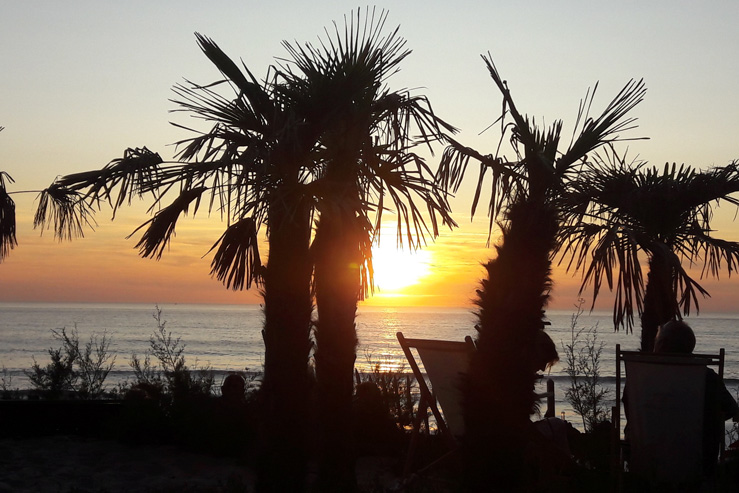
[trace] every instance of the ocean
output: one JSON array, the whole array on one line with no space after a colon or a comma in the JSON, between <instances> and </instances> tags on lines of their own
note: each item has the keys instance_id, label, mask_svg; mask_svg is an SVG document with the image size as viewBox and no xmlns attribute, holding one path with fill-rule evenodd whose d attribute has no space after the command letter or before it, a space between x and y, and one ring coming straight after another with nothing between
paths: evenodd
<instances>
[{"instance_id":1,"label":"ocean","mask_svg":"<svg viewBox=\"0 0 739 493\"><path fill-rule=\"evenodd\" d=\"M24 372L36 361L42 366L49 362L48 348L61 346L52 336L52 329L77 329L82 344L92 335L106 333L112 340L110 351L117 356L106 386L111 387L133 377L129 363L132 354L145 355L151 336L157 328L154 305L130 304L89 304L0 303L0 368L9 388L28 388L29 382ZM167 329L185 345L185 355L189 367L210 366L216 373L216 382L230 371L261 371L264 347L261 335L263 316L259 305L217 305L165 304L159 306ZM407 337L462 341L466 335L475 336L473 308L384 308L360 306L356 322L359 342L356 366L361 373L379 361L382 367L410 371L396 337L399 330ZM735 396L739 389L739 314L711 314L686 319L697 335L697 352L713 353L722 347L726 350L725 383ZM614 332L610 313L584 313L578 317L577 328L596 328L598 343L603 343L600 367L604 385L613 391L615 372L615 345L634 350L639 348L639 330ZM546 329L560 349L560 357L564 359L562 345L570 340L573 311L548 311L550 326ZM563 395L569 383L561 361L546 375L555 381L557 415L563 410L568 418L577 419Z\"/></svg>"}]
</instances>

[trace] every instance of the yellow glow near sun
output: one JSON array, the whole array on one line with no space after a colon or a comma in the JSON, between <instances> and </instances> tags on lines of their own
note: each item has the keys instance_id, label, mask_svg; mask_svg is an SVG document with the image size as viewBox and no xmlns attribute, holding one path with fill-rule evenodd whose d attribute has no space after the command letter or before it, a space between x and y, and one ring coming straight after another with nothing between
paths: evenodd
<instances>
[{"instance_id":1,"label":"yellow glow near sun","mask_svg":"<svg viewBox=\"0 0 739 493\"><path fill-rule=\"evenodd\" d=\"M400 291L404 288L417 284L419 280L430 273L431 253L427 250L417 250L412 252L407 249L399 250L393 242L383 243L382 246L373 245L374 284L381 294Z\"/></svg>"}]
</instances>

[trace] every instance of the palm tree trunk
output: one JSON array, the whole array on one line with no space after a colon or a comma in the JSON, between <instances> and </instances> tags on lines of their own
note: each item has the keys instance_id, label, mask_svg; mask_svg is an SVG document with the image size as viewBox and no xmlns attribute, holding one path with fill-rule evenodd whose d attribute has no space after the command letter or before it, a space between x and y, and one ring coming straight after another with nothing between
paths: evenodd
<instances>
[{"instance_id":1,"label":"palm tree trunk","mask_svg":"<svg viewBox=\"0 0 739 493\"><path fill-rule=\"evenodd\" d=\"M263 418L261 430L261 446L257 490L264 492L305 491L306 482L307 446L306 440L307 424L310 409L308 363L310 351L310 336L312 305L310 283L312 268L309 252L310 232L310 208L297 197L291 197L286 194L270 204L269 259L265 274L264 295L264 309L265 317L264 334L265 350L264 379L261 394L263 398Z\"/></svg>"},{"instance_id":2,"label":"palm tree trunk","mask_svg":"<svg viewBox=\"0 0 739 493\"><path fill-rule=\"evenodd\" d=\"M349 492L357 490L352 432L353 424L352 406L353 388L353 374L357 341L355 323L357 304L360 293L360 232L357 219L352 212L346 211L332 214L325 210L317 227L314 243L315 263L315 290L318 319L316 330L316 344L315 359L320 437L320 452L319 485L320 491L333 492Z\"/></svg>"},{"instance_id":3,"label":"palm tree trunk","mask_svg":"<svg viewBox=\"0 0 739 493\"><path fill-rule=\"evenodd\" d=\"M662 253L654 250L649 260L649 269L644 299L644 305L641 320L641 351L646 352L653 352L655 339L660 326L679 315L679 310L673 285L673 269Z\"/></svg>"},{"instance_id":4,"label":"palm tree trunk","mask_svg":"<svg viewBox=\"0 0 739 493\"><path fill-rule=\"evenodd\" d=\"M479 320L477 345L478 351L474 354L464 390L465 435L464 452L466 489L470 491L523 491L532 477L532 470L526 454L531 429L530 416L537 401L534 393L537 365L533 351L538 331L543 329L543 315L551 286L549 257L557 227L557 218L552 209L533 202L512 204L507 215L509 227L504 228L502 244L497 249L498 257L486 264L487 276L478 292Z\"/></svg>"}]
</instances>

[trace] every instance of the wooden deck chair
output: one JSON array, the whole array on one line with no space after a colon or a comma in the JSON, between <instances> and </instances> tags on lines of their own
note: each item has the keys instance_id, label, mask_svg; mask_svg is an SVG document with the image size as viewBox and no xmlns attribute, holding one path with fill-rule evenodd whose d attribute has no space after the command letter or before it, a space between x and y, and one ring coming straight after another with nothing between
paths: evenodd
<instances>
[{"instance_id":1,"label":"wooden deck chair","mask_svg":"<svg viewBox=\"0 0 739 493\"><path fill-rule=\"evenodd\" d=\"M421 423L427 418L427 411L430 409L436 421L439 433L449 448L449 452L417 472L422 473L454 453L458 447L458 438L464 434L464 423L461 406L460 377L469 368L469 358L475 347L471 337L467 336L464 341L451 341L405 338L401 332L397 332L397 337L417 381L420 393L420 397L418 411L413 423L411 442L402 475L406 476L410 474L418 442ZM411 349L415 349L431 384L430 389Z\"/></svg>"},{"instance_id":2,"label":"wooden deck chair","mask_svg":"<svg viewBox=\"0 0 739 493\"><path fill-rule=\"evenodd\" d=\"M723 378L724 348L717 355L699 354L660 354L623 351L616 345L616 404L613 410L614 432L614 466L618 475L617 482L621 486L624 461L628 463L629 473L653 485L672 485L700 484L703 477L703 416L707 366L716 366L719 379ZM628 417L626 439L621 441L620 409L622 400L621 377L622 362L625 372L628 397L624 407ZM629 451L628 460L624 456L625 446Z\"/></svg>"}]
</instances>

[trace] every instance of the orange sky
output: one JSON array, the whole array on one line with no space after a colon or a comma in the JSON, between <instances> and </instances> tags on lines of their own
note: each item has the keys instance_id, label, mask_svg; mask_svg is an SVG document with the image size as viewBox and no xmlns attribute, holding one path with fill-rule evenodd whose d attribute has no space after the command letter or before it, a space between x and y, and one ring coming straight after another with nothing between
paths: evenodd
<instances>
[{"instance_id":1,"label":"orange sky","mask_svg":"<svg viewBox=\"0 0 739 493\"><path fill-rule=\"evenodd\" d=\"M47 231L42 235L32 229L33 196L16 196L19 215L19 245L0 267L0 301L101 302L180 303L257 303L261 301L256 288L243 293L227 290L209 275L210 256L203 257L222 230L217 220L184 218L169 249L159 261L140 258L134 248L136 238L125 239L146 216L140 207L122 213L111 223L109 211L98 214L98 228L81 239L59 243ZM472 307L475 290L484 271L481 265L494 251L486 247L487 219L483 216L470 223L468 214L456 214L461 227L453 232L443 231L441 237L427 247L425 255L413 255L407 252L398 253L400 264L389 265L390 278L380 256L377 262L379 289L363 303L373 306L407 305ZM734 311L739 286L735 278L704 282L713 296L702 303L703 312ZM550 309L571 310L577 302L578 279L554 265L555 288L552 293ZM392 279L394 273L409 285L399 289L382 289L382 280ZM604 290L597 308L609 310L613 297ZM427 274L416 278L414 265L420 259L427 267ZM383 251L395 251L393 237L383 236ZM591 302L591 293L587 290L582 297Z\"/></svg>"}]
</instances>

